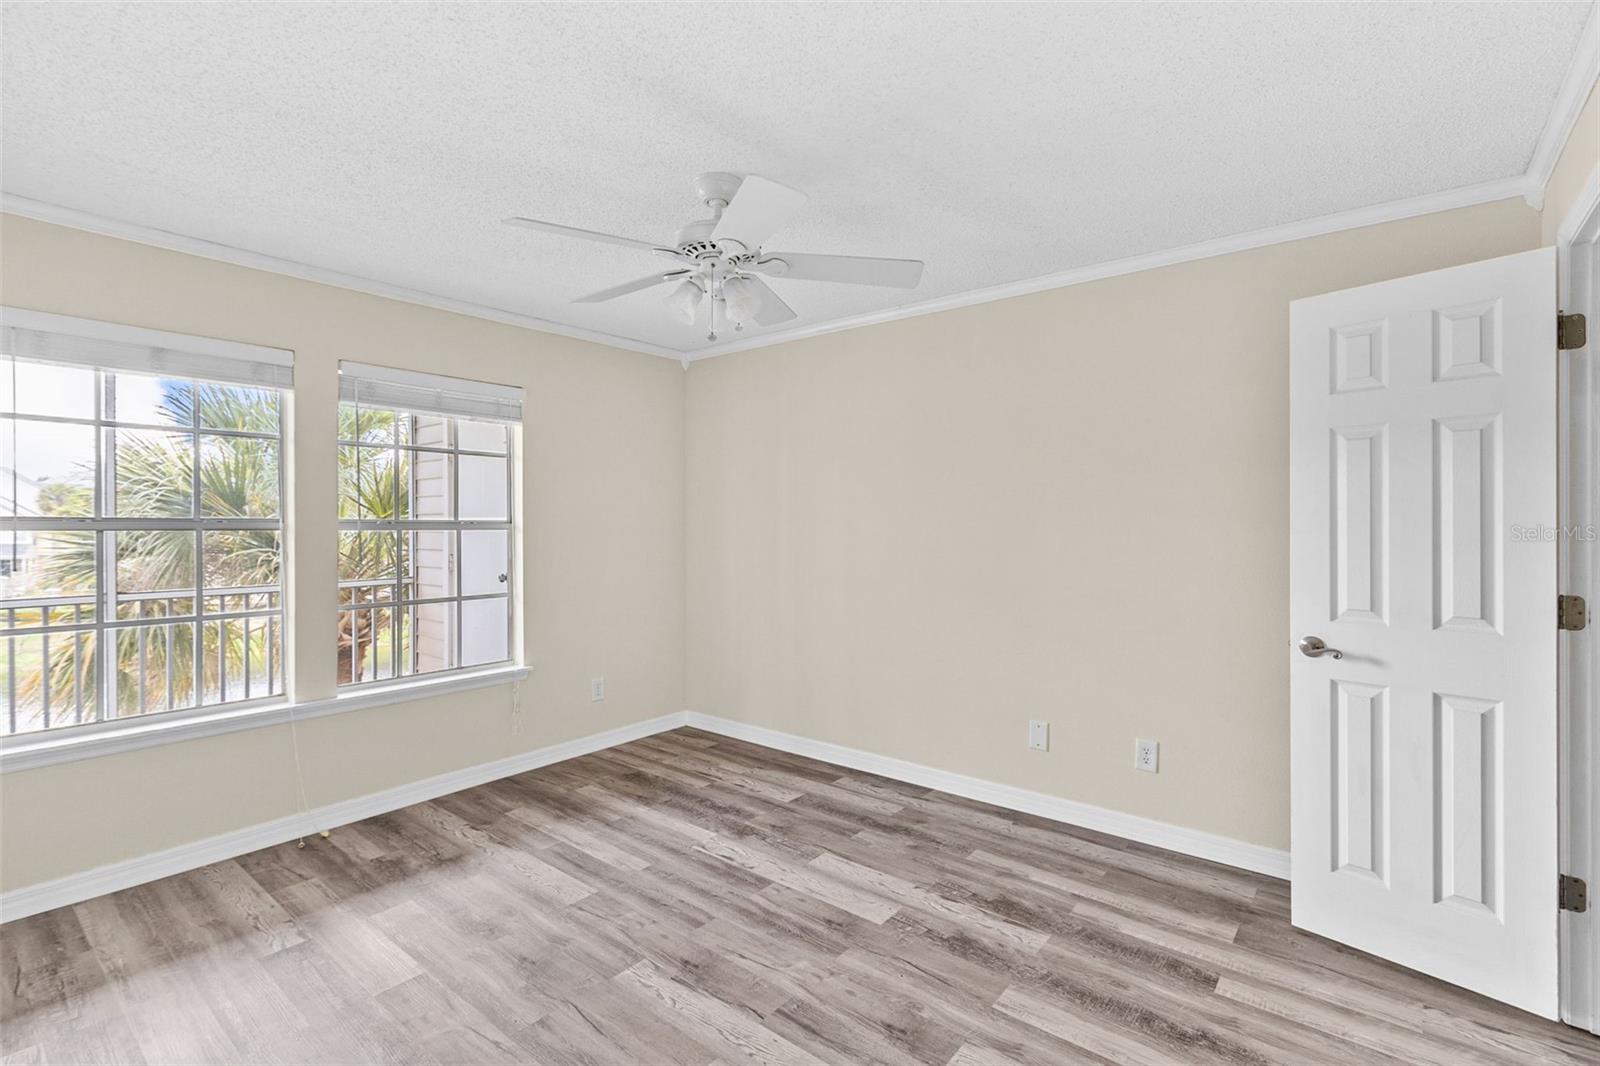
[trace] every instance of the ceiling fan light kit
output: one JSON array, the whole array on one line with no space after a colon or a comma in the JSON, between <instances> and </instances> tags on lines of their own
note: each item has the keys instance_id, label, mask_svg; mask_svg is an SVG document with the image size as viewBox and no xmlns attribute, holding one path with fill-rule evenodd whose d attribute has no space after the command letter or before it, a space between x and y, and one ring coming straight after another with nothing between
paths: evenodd
<instances>
[{"instance_id":1,"label":"ceiling fan light kit","mask_svg":"<svg viewBox=\"0 0 1600 1066\"><path fill-rule=\"evenodd\" d=\"M674 260L677 267L576 298L574 303L597 303L676 281L664 302L673 315L689 324L708 319L708 340L715 341L726 322L741 331L747 322L771 327L797 318L796 312L758 276L914 289L920 283L923 262L912 260L763 251L764 242L802 207L807 198L804 193L757 175L742 176L727 172L708 172L695 179L696 194L713 215L679 227L672 246L522 217L505 219L509 225L641 250Z\"/></svg>"},{"instance_id":2,"label":"ceiling fan light kit","mask_svg":"<svg viewBox=\"0 0 1600 1066\"><path fill-rule=\"evenodd\" d=\"M737 274L724 279L722 286L722 292L728 319L738 326L751 319L757 314L764 304L763 297L752 280Z\"/></svg>"},{"instance_id":3,"label":"ceiling fan light kit","mask_svg":"<svg viewBox=\"0 0 1600 1066\"><path fill-rule=\"evenodd\" d=\"M669 293L664 302L671 311L691 326L697 317L700 303L706 292L695 280L690 279L682 282Z\"/></svg>"}]
</instances>

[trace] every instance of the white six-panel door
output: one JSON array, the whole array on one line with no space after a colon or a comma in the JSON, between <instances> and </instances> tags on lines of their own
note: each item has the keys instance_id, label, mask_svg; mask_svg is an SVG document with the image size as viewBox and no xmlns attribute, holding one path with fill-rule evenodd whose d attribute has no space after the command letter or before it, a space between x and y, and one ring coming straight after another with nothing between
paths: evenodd
<instances>
[{"instance_id":1,"label":"white six-panel door","mask_svg":"<svg viewBox=\"0 0 1600 1066\"><path fill-rule=\"evenodd\" d=\"M1556 546L1550 538L1557 519L1555 258L1553 248L1295 301L1291 306L1291 550L1292 916L1295 925L1553 1018L1557 1011L1556 724ZM1306 656L1298 644L1312 636L1343 655Z\"/></svg>"}]
</instances>

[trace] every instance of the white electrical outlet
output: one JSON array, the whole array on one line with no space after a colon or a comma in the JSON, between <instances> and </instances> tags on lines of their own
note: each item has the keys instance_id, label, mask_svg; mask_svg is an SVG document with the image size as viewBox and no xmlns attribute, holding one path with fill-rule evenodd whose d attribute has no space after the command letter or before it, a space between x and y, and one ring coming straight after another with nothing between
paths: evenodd
<instances>
[{"instance_id":1,"label":"white electrical outlet","mask_svg":"<svg viewBox=\"0 0 1600 1066\"><path fill-rule=\"evenodd\" d=\"M596 677L591 679L590 699L594 702L604 701L605 697L605 677Z\"/></svg>"},{"instance_id":2,"label":"white electrical outlet","mask_svg":"<svg viewBox=\"0 0 1600 1066\"><path fill-rule=\"evenodd\" d=\"M1136 739L1135 766L1137 770L1153 773L1158 772L1159 752L1159 741Z\"/></svg>"},{"instance_id":3,"label":"white electrical outlet","mask_svg":"<svg viewBox=\"0 0 1600 1066\"><path fill-rule=\"evenodd\" d=\"M1044 751L1048 750L1049 723L1043 721L1031 720L1029 724L1028 745L1030 749Z\"/></svg>"}]
</instances>

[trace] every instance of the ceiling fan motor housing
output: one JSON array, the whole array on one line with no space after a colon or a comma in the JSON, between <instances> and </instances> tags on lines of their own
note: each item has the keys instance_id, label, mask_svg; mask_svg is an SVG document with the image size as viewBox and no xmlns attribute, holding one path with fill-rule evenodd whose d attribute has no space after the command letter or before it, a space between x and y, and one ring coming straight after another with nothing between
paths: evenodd
<instances>
[{"instance_id":1,"label":"ceiling fan motor housing","mask_svg":"<svg viewBox=\"0 0 1600 1066\"><path fill-rule=\"evenodd\" d=\"M675 235L676 247L680 253L695 258L702 258L709 254L718 253L718 245L710 239L711 230L715 224L715 219L691 223L679 229Z\"/></svg>"},{"instance_id":2,"label":"ceiling fan motor housing","mask_svg":"<svg viewBox=\"0 0 1600 1066\"><path fill-rule=\"evenodd\" d=\"M731 203L744 179L741 175L725 172L708 172L696 177L694 184L699 199L708 206L724 206Z\"/></svg>"}]
</instances>

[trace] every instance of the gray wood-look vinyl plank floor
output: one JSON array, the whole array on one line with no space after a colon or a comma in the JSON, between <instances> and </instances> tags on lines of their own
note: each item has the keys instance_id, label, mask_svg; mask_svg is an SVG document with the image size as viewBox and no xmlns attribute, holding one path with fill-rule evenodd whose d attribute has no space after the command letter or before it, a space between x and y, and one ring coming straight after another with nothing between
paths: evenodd
<instances>
[{"instance_id":1,"label":"gray wood-look vinyl plank floor","mask_svg":"<svg viewBox=\"0 0 1600 1066\"><path fill-rule=\"evenodd\" d=\"M694 730L678 730L336 829L329 838L269 849L0 927L0 1062L540 1063L900 1063L907 1064L1600 1062L1600 1040L1291 928L1284 882Z\"/></svg>"}]
</instances>

